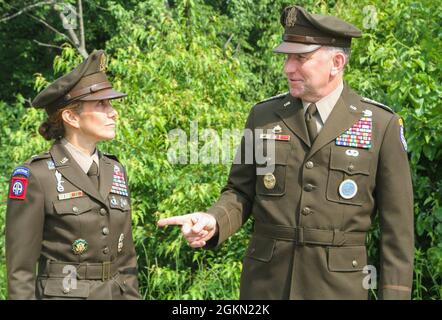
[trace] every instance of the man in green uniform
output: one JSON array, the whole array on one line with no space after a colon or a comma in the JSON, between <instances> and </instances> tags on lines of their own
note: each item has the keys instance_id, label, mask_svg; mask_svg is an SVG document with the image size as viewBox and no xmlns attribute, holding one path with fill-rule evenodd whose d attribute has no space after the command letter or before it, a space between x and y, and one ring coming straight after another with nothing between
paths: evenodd
<instances>
[{"instance_id":1,"label":"man in green uniform","mask_svg":"<svg viewBox=\"0 0 442 320\"><path fill-rule=\"evenodd\" d=\"M95 146L100 141L112 139L115 135L115 122L117 115L109 100L123 97L127 94L114 91L105 74L106 58L102 50L93 53L74 70L52 83L34 99L33 106L45 109L49 117L39 130L46 139L56 139L49 151L33 157L13 171L9 190L6 223L6 249L9 299L139 299L136 254L132 238L131 209L126 172L115 156L101 153Z\"/></svg>"},{"instance_id":2,"label":"man in green uniform","mask_svg":"<svg viewBox=\"0 0 442 320\"><path fill-rule=\"evenodd\" d=\"M234 162L228 180L219 200L205 213L201 212L159 220L158 225L179 224L187 240L192 247L219 245L238 230L252 214L255 220L253 233L243 264L240 291L241 299L367 299L370 287L376 280L366 278L374 275L372 267L367 263L366 236L375 214L379 214L381 232L380 247L380 296L384 299L409 299L411 294L414 250L413 235L413 194L402 120L389 107L358 95L343 82L343 72L349 57L352 38L362 36L359 29L335 17L311 14L297 5L284 9L280 20L285 29L282 43L273 51L287 54L284 69L289 85L289 92L263 101L254 106L249 115L246 126L253 134L252 142L244 136L238 156L242 161ZM255 159L247 163L247 152L256 142ZM267 158L265 163L258 161L261 150Z\"/></svg>"}]
</instances>

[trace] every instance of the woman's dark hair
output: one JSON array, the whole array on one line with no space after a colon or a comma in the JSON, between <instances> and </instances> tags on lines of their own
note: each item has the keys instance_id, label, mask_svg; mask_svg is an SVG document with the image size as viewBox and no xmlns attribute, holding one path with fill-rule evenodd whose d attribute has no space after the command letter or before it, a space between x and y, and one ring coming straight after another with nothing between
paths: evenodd
<instances>
[{"instance_id":1,"label":"woman's dark hair","mask_svg":"<svg viewBox=\"0 0 442 320\"><path fill-rule=\"evenodd\" d=\"M42 123L39 128L39 133L44 139L48 140L59 139L65 136L65 131L64 122L62 116L63 111L67 110L71 110L79 114L82 109L82 103L78 101L72 103L67 106L52 113L48 114L47 120Z\"/></svg>"}]
</instances>

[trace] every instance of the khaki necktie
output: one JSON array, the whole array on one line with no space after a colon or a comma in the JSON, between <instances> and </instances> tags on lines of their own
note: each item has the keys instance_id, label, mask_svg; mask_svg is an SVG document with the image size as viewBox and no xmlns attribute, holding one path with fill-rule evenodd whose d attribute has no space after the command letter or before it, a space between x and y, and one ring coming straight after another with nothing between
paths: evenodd
<instances>
[{"instance_id":1,"label":"khaki necktie","mask_svg":"<svg viewBox=\"0 0 442 320\"><path fill-rule=\"evenodd\" d=\"M91 180L93 184L96 188L98 191L99 185L99 173L98 166L94 160L87 174Z\"/></svg>"},{"instance_id":2,"label":"khaki necktie","mask_svg":"<svg viewBox=\"0 0 442 320\"><path fill-rule=\"evenodd\" d=\"M311 145L314 141L318 133L315 116L314 117L317 112L317 108L315 104L311 103L308 107L306 112L305 115L305 119L308 132Z\"/></svg>"}]
</instances>

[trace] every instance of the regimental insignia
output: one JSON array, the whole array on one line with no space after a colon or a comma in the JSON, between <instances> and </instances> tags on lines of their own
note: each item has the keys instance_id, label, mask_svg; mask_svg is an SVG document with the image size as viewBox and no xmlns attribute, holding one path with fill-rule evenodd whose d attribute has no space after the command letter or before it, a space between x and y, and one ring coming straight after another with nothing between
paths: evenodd
<instances>
[{"instance_id":1,"label":"regimental insignia","mask_svg":"<svg viewBox=\"0 0 442 320\"><path fill-rule=\"evenodd\" d=\"M113 193L125 196L128 196L128 190L124 175L120 168L116 165L114 167L113 180L110 193Z\"/></svg>"},{"instance_id":2,"label":"regimental insignia","mask_svg":"<svg viewBox=\"0 0 442 320\"><path fill-rule=\"evenodd\" d=\"M275 176L271 173L267 173L263 178L264 186L268 189L272 189L274 188L276 184L276 180Z\"/></svg>"},{"instance_id":3,"label":"regimental insignia","mask_svg":"<svg viewBox=\"0 0 442 320\"><path fill-rule=\"evenodd\" d=\"M400 130L400 139L404 148L404 149L407 153L408 150L408 146L405 137L404 130L404 126L403 121L400 117L398 121L399 122Z\"/></svg>"},{"instance_id":4,"label":"regimental insignia","mask_svg":"<svg viewBox=\"0 0 442 320\"><path fill-rule=\"evenodd\" d=\"M342 182L339 187L339 193L342 198L346 199L350 199L354 197L357 193L358 189L357 184L351 179L347 179Z\"/></svg>"},{"instance_id":5,"label":"regimental insignia","mask_svg":"<svg viewBox=\"0 0 442 320\"><path fill-rule=\"evenodd\" d=\"M124 235L122 232L122 235L121 233L118 241L118 245L117 250L119 254L121 252L123 248Z\"/></svg>"},{"instance_id":6,"label":"regimental insignia","mask_svg":"<svg viewBox=\"0 0 442 320\"><path fill-rule=\"evenodd\" d=\"M104 72L106 70L106 66L107 60L105 54L102 54L100 59L100 63L99 70L100 72Z\"/></svg>"},{"instance_id":7,"label":"regimental insignia","mask_svg":"<svg viewBox=\"0 0 442 320\"><path fill-rule=\"evenodd\" d=\"M336 138L336 145L341 146L345 146L359 148L370 149L372 146L372 117L363 117L351 127L342 134Z\"/></svg>"},{"instance_id":8,"label":"regimental insignia","mask_svg":"<svg viewBox=\"0 0 442 320\"><path fill-rule=\"evenodd\" d=\"M11 199L15 199L24 200L26 196L26 192L27 188L28 180L27 178L17 177L13 177L10 184L9 198Z\"/></svg>"},{"instance_id":9,"label":"regimental insignia","mask_svg":"<svg viewBox=\"0 0 442 320\"><path fill-rule=\"evenodd\" d=\"M47 160L47 165L49 170L53 170L55 169L55 165L54 161L50 160L48 162Z\"/></svg>"},{"instance_id":10,"label":"regimental insignia","mask_svg":"<svg viewBox=\"0 0 442 320\"><path fill-rule=\"evenodd\" d=\"M297 13L297 9L296 7L292 7L287 14L286 19L286 26L291 27L295 26Z\"/></svg>"},{"instance_id":11,"label":"regimental insignia","mask_svg":"<svg viewBox=\"0 0 442 320\"><path fill-rule=\"evenodd\" d=\"M72 249L74 254L77 255L81 255L87 251L88 249L88 243L86 240L82 239L76 239L72 244Z\"/></svg>"}]
</instances>

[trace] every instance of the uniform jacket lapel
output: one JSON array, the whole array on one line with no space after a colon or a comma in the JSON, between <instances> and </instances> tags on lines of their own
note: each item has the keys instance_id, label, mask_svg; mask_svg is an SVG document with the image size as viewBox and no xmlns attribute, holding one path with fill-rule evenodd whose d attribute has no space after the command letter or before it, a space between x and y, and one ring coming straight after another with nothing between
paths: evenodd
<instances>
[{"instance_id":1,"label":"uniform jacket lapel","mask_svg":"<svg viewBox=\"0 0 442 320\"><path fill-rule=\"evenodd\" d=\"M81 190L102 203L105 204L103 199L99 192L94 186L89 178L80 167L72 157L65 147L64 148L60 141L58 141L51 147L50 153L53 159L56 168L62 175L66 179Z\"/></svg>"},{"instance_id":2,"label":"uniform jacket lapel","mask_svg":"<svg viewBox=\"0 0 442 320\"><path fill-rule=\"evenodd\" d=\"M113 181L113 176L114 168L111 162L108 158L104 157L102 153L100 152L99 151L100 167L99 165L100 175L100 185L99 189L101 195L103 199L106 199L111 189Z\"/></svg>"},{"instance_id":3,"label":"uniform jacket lapel","mask_svg":"<svg viewBox=\"0 0 442 320\"><path fill-rule=\"evenodd\" d=\"M362 109L359 105L360 98L345 85L342 93L322 129L319 133L307 155L306 160L310 158L319 150L331 141L335 139L359 120L363 115Z\"/></svg>"},{"instance_id":4,"label":"uniform jacket lapel","mask_svg":"<svg viewBox=\"0 0 442 320\"><path fill-rule=\"evenodd\" d=\"M304 114L302 104L300 99L293 98L289 93L282 101L280 109L276 110L276 112L278 115L291 131L297 135L306 145L310 147L310 143L306 126L304 118Z\"/></svg>"}]
</instances>

